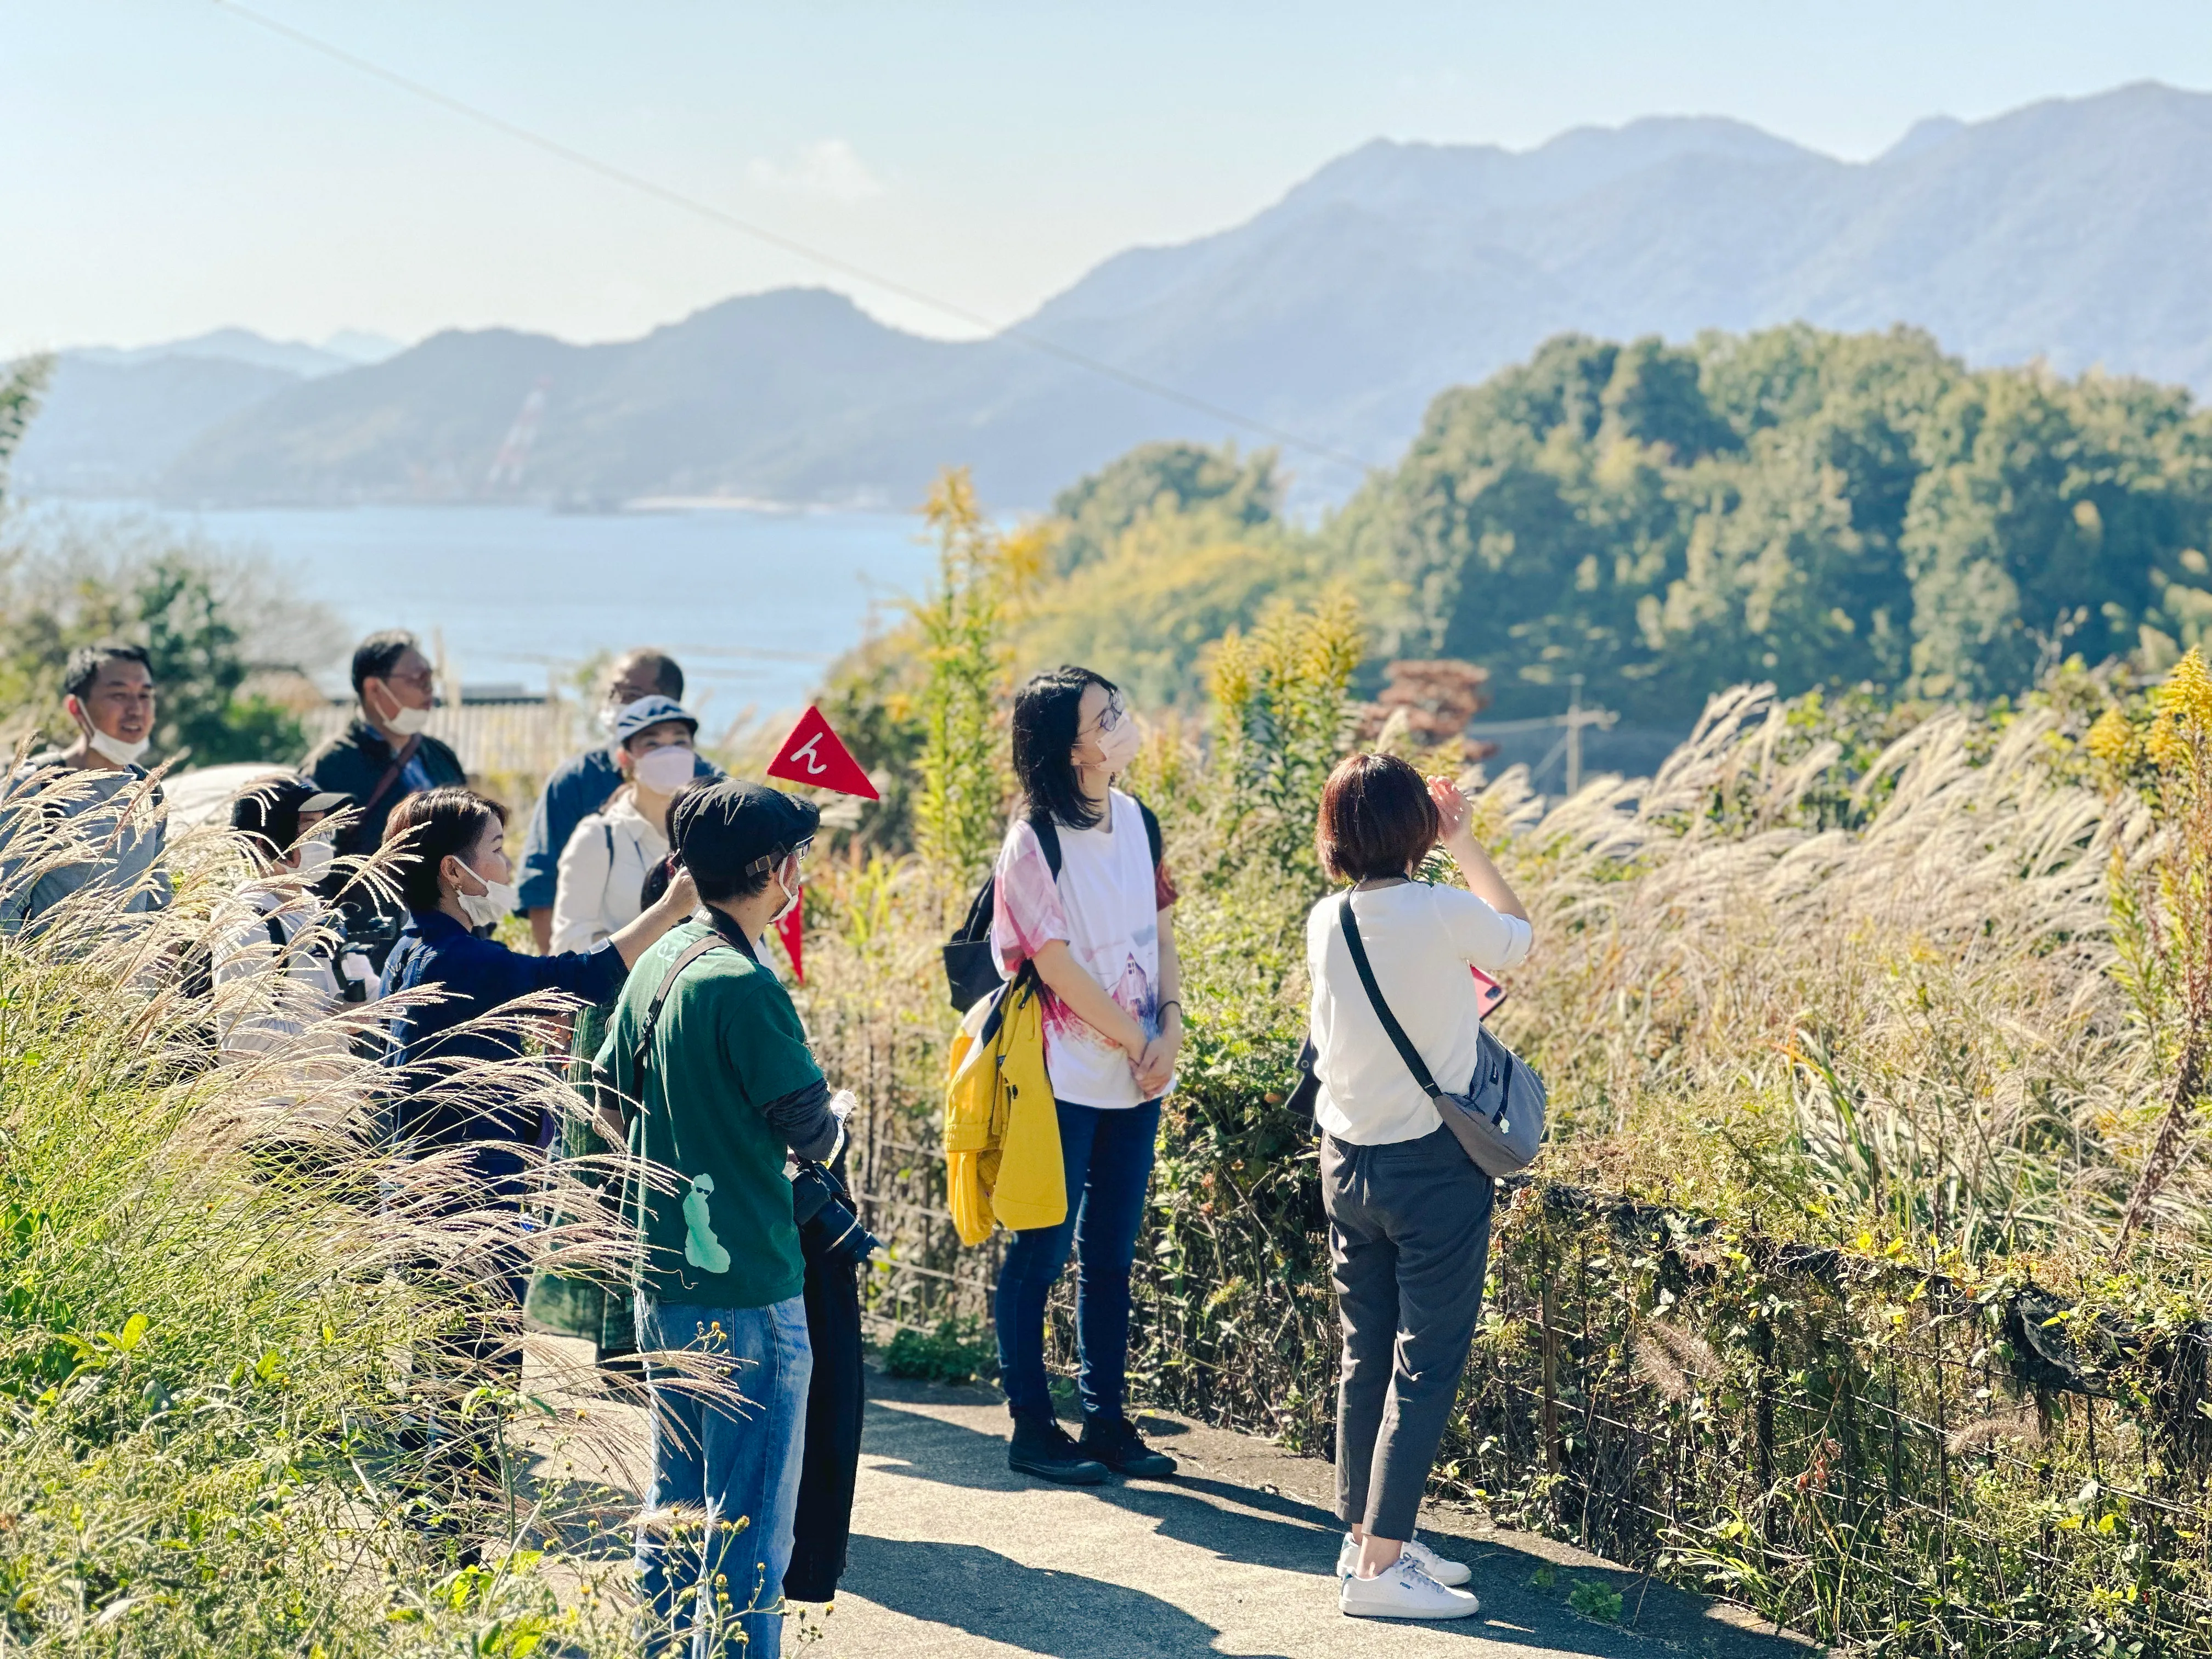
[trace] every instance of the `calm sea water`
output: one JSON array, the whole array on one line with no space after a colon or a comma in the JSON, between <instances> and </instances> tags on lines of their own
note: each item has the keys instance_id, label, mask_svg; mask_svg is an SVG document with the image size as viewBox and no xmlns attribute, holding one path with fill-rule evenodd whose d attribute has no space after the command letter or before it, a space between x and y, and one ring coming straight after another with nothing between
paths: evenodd
<instances>
[{"instance_id":1,"label":"calm sea water","mask_svg":"<svg viewBox=\"0 0 2212 1659\"><path fill-rule=\"evenodd\" d=\"M899 599L921 592L935 566L915 517L884 514L706 510L569 515L515 507L434 507L169 511L136 502L44 503L53 511L157 516L234 551L259 555L289 574L302 595L329 605L356 635L394 625L441 638L447 659L465 684L519 684L532 691L597 653L647 642L666 647L685 667L690 699L725 721L750 705L763 712L802 706L834 658L863 636L872 608L890 619Z\"/></svg>"}]
</instances>

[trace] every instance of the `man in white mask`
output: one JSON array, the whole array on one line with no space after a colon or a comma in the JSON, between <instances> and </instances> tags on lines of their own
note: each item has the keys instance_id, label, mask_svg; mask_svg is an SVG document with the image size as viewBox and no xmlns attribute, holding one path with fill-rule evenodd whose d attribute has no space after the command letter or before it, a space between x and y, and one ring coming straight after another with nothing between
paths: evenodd
<instances>
[{"instance_id":1,"label":"man in white mask","mask_svg":"<svg viewBox=\"0 0 2212 1659\"><path fill-rule=\"evenodd\" d=\"M426 730L435 706L434 671L413 635L396 629L372 635L356 647L350 677L358 704L357 718L308 756L302 769L319 790L346 796L355 815L335 844L338 855L365 855L379 846L392 811L408 796L465 782L465 769L453 750ZM356 884L337 898L350 934L368 938L374 901L367 884ZM395 935L404 919L394 913L388 932ZM378 947L370 954L380 968L386 947Z\"/></svg>"},{"instance_id":2,"label":"man in white mask","mask_svg":"<svg viewBox=\"0 0 2212 1659\"><path fill-rule=\"evenodd\" d=\"M140 761L152 742L157 696L146 648L121 641L105 641L73 652L64 673L64 710L79 735L69 746L34 757L0 793L0 933L16 933L85 888L100 886L111 910L130 915L164 907L172 892L161 863L166 844L165 801ZM64 840L82 851L82 859L67 859Z\"/></svg>"}]
</instances>

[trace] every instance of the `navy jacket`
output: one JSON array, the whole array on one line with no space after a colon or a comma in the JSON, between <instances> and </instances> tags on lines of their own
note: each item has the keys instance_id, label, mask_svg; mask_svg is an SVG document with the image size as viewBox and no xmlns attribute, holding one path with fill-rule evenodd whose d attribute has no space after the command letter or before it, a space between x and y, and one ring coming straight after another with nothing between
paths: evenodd
<instances>
[{"instance_id":1,"label":"navy jacket","mask_svg":"<svg viewBox=\"0 0 2212 1659\"><path fill-rule=\"evenodd\" d=\"M384 733L357 716L340 732L316 748L302 763L301 770L313 779L319 789L348 794L358 807L364 807L394 758L394 749ZM410 791L403 775L346 833L337 850L348 856L372 852L381 843L384 828L392 810ZM459 759L447 745L425 733L418 743L416 753L433 787L464 784L467 777Z\"/></svg>"},{"instance_id":2,"label":"navy jacket","mask_svg":"<svg viewBox=\"0 0 2212 1659\"><path fill-rule=\"evenodd\" d=\"M531 994L557 989L592 1005L611 1001L618 994L629 971L612 946L547 957L527 956L474 934L442 911L415 912L386 963L382 982L383 994L433 986L442 994L434 1004L398 1011L388 1022L386 1064L395 1074L394 1127L398 1139L417 1150L469 1145L477 1148L473 1163L498 1197L520 1200L530 1150L540 1144L538 1109L505 1093L475 1092L467 1099L428 1097L422 1093L457 1062L469 1060L512 1061L520 1056L520 1042L510 1033L454 1030Z\"/></svg>"},{"instance_id":3,"label":"navy jacket","mask_svg":"<svg viewBox=\"0 0 2212 1659\"><path fill-rule=\"evenodd\" d=\"M571 758L550 775L534 807L527 830L518 883L520 912L554 907L557 893L558 861L580 822L605 805L623 781L623 775L607 746L602 744ZM695 776L718 777L722 775L714 764L702 757L695 758Z\"/></svg>"}]
</instances>

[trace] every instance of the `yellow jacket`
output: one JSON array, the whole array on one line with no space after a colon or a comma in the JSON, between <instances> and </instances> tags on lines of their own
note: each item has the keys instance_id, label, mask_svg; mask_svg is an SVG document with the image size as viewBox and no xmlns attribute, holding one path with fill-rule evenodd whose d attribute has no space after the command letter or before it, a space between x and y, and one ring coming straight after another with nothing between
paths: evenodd
<instances>
[{"instance_id":1,"label":"yellow jacket","mask_svg":"<svg viewBox=\"0 0 2212 1659\"><path fill-rule=\"evenodd\" d=\"M944 1133L950 1206L962 1243L973 1247L988 1238L995 1221L1013 1231L1055 1226L1066 1218L1067 1206L1055 1105L1043 1060L1041 1006L1037 987L1026 974L971 1007L952 1043Z\"/></svg>"}]
</instances>

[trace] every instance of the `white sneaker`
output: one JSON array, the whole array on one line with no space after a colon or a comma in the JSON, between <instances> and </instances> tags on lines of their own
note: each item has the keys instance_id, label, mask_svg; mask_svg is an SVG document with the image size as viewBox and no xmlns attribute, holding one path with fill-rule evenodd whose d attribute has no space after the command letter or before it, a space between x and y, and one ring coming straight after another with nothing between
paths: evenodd
<instances>
[{"instance_id":1,"label":"white sneaker","mask_svg":"<svg viewBox=\"0 0 2212 1659\"><path fill-rule=\"evenodd\" d=\"M1464 1564L1441 1557L1415 1539L1402 1546L1401 1559L1409 1559L1421 1571L1441 1585L1449 1587L1463 1585L1471 1578L1471 1569ZM1341 1580L1357 1572L1359 1547L1348 1533L1342 1540L1335 1572Z\"/></svg>"},{"instance_id":2,"label":"white sneaker","mask_svg":"<svg viewBox=\"0 0 2212 1659\"><path fill-rule=\"evenodd\" d=\"M1362 1578L1355 1574L1340 1580L1340 1608L1346 1616L1410 1619L1455 1619L1474 1615L1480 1607L1477 1597L1466 1590L1443 1586L1417 1567L1409 1557L1402 1554L1399 1560L1373 1578Z\"/></svg>"}]
</instances>

